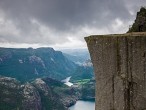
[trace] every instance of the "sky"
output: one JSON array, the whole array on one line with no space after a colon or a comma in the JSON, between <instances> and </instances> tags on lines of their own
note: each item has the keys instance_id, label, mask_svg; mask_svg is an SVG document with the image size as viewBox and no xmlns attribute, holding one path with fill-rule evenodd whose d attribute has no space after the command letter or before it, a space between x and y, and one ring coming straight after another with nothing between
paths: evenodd
<instances>
[{"instance_id":1,"label":"sky","mask_svg":"<svg viewBox=\"0 0 146 110\"><path fill-rule=\"evenodd\" d=\"M131 26L136 17L136 12L139 11L141 6L146 6L146 0L0 0L0 47L5 47L24 48L31 47L35 48L40 47L52 47L56 49L69 48L75 49L82 48L86 48L86 43L84 37L92 35L123 33L127 32L130 24Z\"/></svg>"}]
</instances>

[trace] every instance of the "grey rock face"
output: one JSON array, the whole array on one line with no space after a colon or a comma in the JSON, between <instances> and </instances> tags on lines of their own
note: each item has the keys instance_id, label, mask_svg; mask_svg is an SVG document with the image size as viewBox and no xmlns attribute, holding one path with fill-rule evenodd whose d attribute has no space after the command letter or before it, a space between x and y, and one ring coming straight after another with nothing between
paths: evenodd
<instances>
[{"instance_id":1,"label":"grey rock face","mask_svg":"<svg viewBox=\"0 0 146 110\"><path fill-rule=\"evenodd\" d=\"M11 109L17 110L15 109L24 110L42 110L41 99L41 98L37 90L29 83L28 83L24 85L23 85L18 81L14 78L0 76L0 99L1 97L0 104L0 110L13 110Z\"/></svg>"},{"instance_id":2,"label":"grey rock face","mask_svg":"<svg viewBox=\"0 0 146 110\"><path fill-rule=\"evenodd\" d=\"M0 76L0 110L68 110L68 108L69 104L76 103L72 101L76 101L75 98L77 99L74 94L70 96L70 94L68 94L64 93L68 90L69 91L71 91L70 88L69 88L58 81L58 83L54 80L49 78L45 78L43 79L39 78L30 83L26 82L28 83L23 84L15 79L15 78ZM45 82L50 81L51 84ZM71 97L74 96L73 98ZM53 84L54 82L54 86Z\"/></svg>"},{"instance_id":3,"label":"grey rock face","mask_svg":"<svg viewBox=\"0 0 146 110\"><path fill-rule=\"evenodd\" d=\"M94 68L96 80L96 110L145 110L146 108L146 33L144 32L142 33L132 33L116 35L104 35L90 36L85 38L85 39L87 43L91 58Z\"/></svg>"},{"instance_id":4,"label":"grey rock face","mask_svg":"<svg viewBox=\"0 0 146 110\"><path fill-rule=\"evenodd\" d=\"M38 92L31 84L27 83L24 87L23 91L24 97L23 103L25 110L31 110L29 109L34 110L42 110L41 105L42 107L41 102L41 98Z\"/></svg>"}]
</instances>

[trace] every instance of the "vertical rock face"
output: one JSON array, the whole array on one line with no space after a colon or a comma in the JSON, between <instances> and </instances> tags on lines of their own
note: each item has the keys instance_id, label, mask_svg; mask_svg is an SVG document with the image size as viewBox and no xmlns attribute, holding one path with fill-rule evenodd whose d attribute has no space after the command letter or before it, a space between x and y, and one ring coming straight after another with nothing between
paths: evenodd
<instances>
[{"instance_id":1,"label":"vertical rock face","mask_svg":"<svg viewBox=\"0 0 146 110\"><path fill-rule=\"evenodd\" d=\"M90 36L85 38L85 39L87 43L91 58L94 68L96 80L96 110L145 110L146 108L146 54L146 33L144 32L142 33L132 33L116 35L104 35Z\"/></svg>"}]
</instances>

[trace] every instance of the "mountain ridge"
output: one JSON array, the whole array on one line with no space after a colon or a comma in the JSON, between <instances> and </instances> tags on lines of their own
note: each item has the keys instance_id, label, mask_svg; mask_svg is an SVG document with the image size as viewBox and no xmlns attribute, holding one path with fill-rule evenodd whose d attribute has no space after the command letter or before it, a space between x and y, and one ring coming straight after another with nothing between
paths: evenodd
<instances>
[{"instance_id":1,"label":"mountain ridge","mask_svg":"<svg viewBox=\"0 0 146 110\"><path fill-rule=\"evenodd\" d=\"M56 51L52 48L36 48L38 49L28 48L19 49L13 48L0 48L0 74L6 76L18 78L18 79L23 81L30 80L34 78L46 76L59 79L60 80L72 74L75 69L77 65L73 62L65 57L60 51Z\"/></svg>"}]
</instances>

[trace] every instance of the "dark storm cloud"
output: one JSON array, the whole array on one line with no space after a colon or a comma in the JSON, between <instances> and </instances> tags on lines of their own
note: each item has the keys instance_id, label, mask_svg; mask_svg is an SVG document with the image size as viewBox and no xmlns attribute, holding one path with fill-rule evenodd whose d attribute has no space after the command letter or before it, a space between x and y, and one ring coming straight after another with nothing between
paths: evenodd
<instances>
[{"instance_id":1,"label":"dark storm cloud","mask_svg":"<svg viewBox=\"0 0 146 110\"><path fill-rule=\"evenodd\" d=\"M118 17L122 18L123 19L127 19L129 16L129 14L126 7L125 8L125 3L121 0L1 0L0 5L0 6L7 15L12 19L19 22L23 23L30 22L28 21L32 18L35 18L41 22L47 25L52 26L56 28L63 29L69 29L67 28L71 26L70 25L76 26L77 25L81 25L88 24L92 23L93 20L97 20L101 21L96 23L100 24L102 23L101 20L104 20L104 22L109 22L110 18L112 20L113 18ZM105 13L109 14L103 18Z\"/></svg>"},{"instance_id":2,"label":"dark storm cloud","mask_svg":"<svg viewBox=\"0 0 146 110\"><path fill-rule=\"evenodd\" d=\"M59 43L63 43L65 39L66 41L68 36L73 36L73 34L78 35L80 35L80 36L74 36L78 39L83 39L83 33L81 36L80 34L79 29L81 29L85 27L85 26L90 28L90 27L98 29L103 29L107 28L108 32L113 32L112 28L111 27L114 22L120 23L118 22L127 23L132 19L132 21L135 15L131 15L132 12L135 13L141 5L146 4L146 0L0 0L0 11L4 13L4 14L0 16L7 20L3 21L9 28L9 23L7 22L11 21L12 29L11 27L10 31L17 31L16 33L10 34L6 34L2 35L5 31L4 32L0 32L0 41L16 42L27 43L48 43L52 44ZM7 30L7 27L5 27L5 30ZM74 34L77 33L79 34Z\"/></svg>"}]
</instances>

